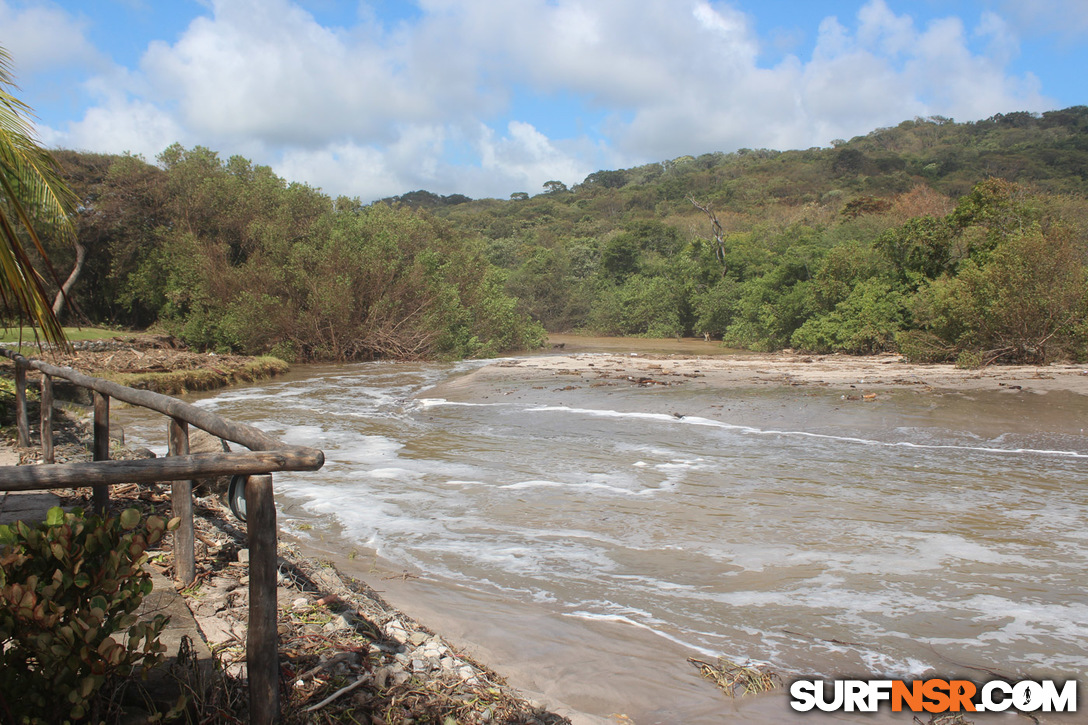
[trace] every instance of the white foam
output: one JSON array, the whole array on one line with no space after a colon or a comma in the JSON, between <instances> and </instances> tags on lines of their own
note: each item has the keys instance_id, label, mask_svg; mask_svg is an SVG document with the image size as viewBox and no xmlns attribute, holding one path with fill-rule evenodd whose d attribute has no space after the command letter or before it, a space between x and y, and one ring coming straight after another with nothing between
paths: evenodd
<instances>
[{"instance_id":1,"label":"white foam","mask_svg":"<svg viewBox=\"0 0 1088 725\"><path fill-rule=\"evenodd\" d=\"M748 434L819 439L871 446L910 448L928 450L949 450L1003 454L1026 454L1080 458L1088 458L1088 453L1076 451L1023 448L1001 448L982 446L967 446L947 444L928 444L905 441L882 441L857 437L788 430L762 429L754 427L737 425L695 416L685 416L681 420L670 414L578 408L563 406L541 406L527 409L526 412L562 412L612 418L625 418L660 421L678 425L692 425L713 427Z\"/></svg>"},{"instance_id":2,"label":"white foam","mask_svg":"<svg viewBox=\"0 0 1088 725\"><path fill-rule=\"evenodd\" d=\"M507 406L510 404L504 403L482 403L474 402L452 401L440 398L416 398L415 401L422 409L445 406L450 407L466 407L470 408L479 407L494 407Z\"/></svg>"},{"instance_id":3,"label":"white foam","mask_svg":"<svg viewBox=\"0 0 1088 725\"><path fill-rule=\"evenodd\" d=\"M418 474L403 468L389 467L387 468L378 468L365 471L365 474L372 478L378 479L395 480L415 480L419 478Z\"/></svg>"},{"instance_id":4,"label":"white foam","mask_svg":"<svg viewBox=\"0 0 1088 725\"><path fill-rule=\"evenodd\" d=\"M590 620L611 622L625 624L643 629L674 643L709 657L717 657L721 653L716 651L700 646L682 639L664 631L626 616L610 614L602 614L578 610L563 614L566 616Z\"/></svg>"},{"instance_id":5,"label":"white foam","mask_svg":"<svg viewBox=\"0 0 1088 725\"><path fill-rule=\"evenodd\" d=\"M307 392L280 400L274 387L260 389L266 418L257 427L324 448L329 463L319 472L278 476L277 493L293 497L307 513L335 518L350 545L365 545L401 565L505 596L546 603L573 616L640 626L709 656L753 649L759 658L780 652L787 662L819 662L830 646L775 634L786 628L873 645L841 649L876 672L914 674L926 671L927 647L942 644L940 654L993 667L1003 661L1083 669L1088 611L1068 595L1088 560L1088 535L1083 526L1088 499L1076 493L1087 481L1078 452L1045 449L1081 447L1075 438L977 437L933 428L886 427L890 441L795 430L775 398L774 413L783 430L764 429L696 416L552 406L528 408L539 416L519 416L516 429L505 425L518 403L461 403L411 396L458 371L451 366L384 366L294 387ZM258 398L239 395L213 403L227 416ZM938 640L943 619L969 625L949 630L957 637ZM443 417L467 419L470 428L443 421ZM978 515L965 511L964 500L979 504ZM662 390L653 404L670 411ZM1049 459L1022 460L1017 455L1049 455ZM998 534L1002 526L1015 526L1017 534ZM991 510L998 522L979 523ZM572 425L570 415L593 416Z\"/></svg>"}]
</instances>

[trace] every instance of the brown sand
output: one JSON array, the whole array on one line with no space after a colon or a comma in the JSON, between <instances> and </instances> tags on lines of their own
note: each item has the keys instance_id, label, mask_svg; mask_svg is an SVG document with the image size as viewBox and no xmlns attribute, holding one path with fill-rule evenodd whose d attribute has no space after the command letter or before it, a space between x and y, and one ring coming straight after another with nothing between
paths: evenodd
<instances>
[{"instance_id":1,"label":"brown sand","mask_svg":"<svg viewBox=\"0 0 1088 725\"><path fill-rule=\"evenodd\" d=\"M918 364L905 362L901 356L890 354L860 357L841 355L804 355L791 353L718 355L714 356L640 352L570 353L565 352L507 360L480 369L472 375L487 379L561 379L564 375L604 381L624 381L645 386L682 383L717 388L748 388L760 386L819 386L859 393L908 389L924 392L938 390L1007 392L1011 394L1044 393L1059 391L1088 395L1088 366L1060 363L1041 366L992 366L979 369L961 369L949 364ZM462 377L459 383L466 385L472 382Z\"/></svg>"}]
</instances>

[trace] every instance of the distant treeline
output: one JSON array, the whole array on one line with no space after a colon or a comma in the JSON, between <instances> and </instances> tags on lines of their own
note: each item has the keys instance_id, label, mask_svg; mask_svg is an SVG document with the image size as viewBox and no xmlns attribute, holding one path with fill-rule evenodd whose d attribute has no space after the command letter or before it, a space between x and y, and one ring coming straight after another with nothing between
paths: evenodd
<instances>
[{"instance_id":1,"label":"distant treeline","mask_svg":"<svg viewBox=\"0 0 1088 725\"><path fill-rule=\"evenodd\" d=\"M816 352L865 353L896 349L918 360L1043 362L1059 357L1088 358L1088 106L1041 114L1009 113L971 124L940 118L917 119L822 149L783 152L755 150L689 156L630 169L598 171L571 188L552 180L535 196L516 191L507 201L416 191L366 206L350 198L333 199L236 156L224 162L209 149L172 146L153 165L134 157L62 152L58 155L80 199L79 236L87 258L73 297L90 321L142 327L157 323L198 347L316 359L485 355L540 344L544 330L645 336L710 335L729 345L764 351L790 347ZM58 268L74 263L74 251L56 250Z\"/></svg>"},{"instance_id":2,"label":"distant treeline","mask_svg":"<svg viewBox=\"0 0 1088 725\"><path fill-rule=\"evenodd\" d=\"M586 331L600 334L662 336L707 334L732 346L768 351L789 347L816 352L869 353L896 349L918 360L958 360L964 364L998 361L1035 362L1088 356L1088 202L1088 106L1041 114L1011 113L964 125L941 118L917 119L827 148L785 152L751 150L686 157L632 169L596 172L569 190L552 182L531 199L479 200L434 210L463 231L486 238L489 261L506 272L507 290L521 301L519 307L553 331Z\"/></svg>"}]
</instances>

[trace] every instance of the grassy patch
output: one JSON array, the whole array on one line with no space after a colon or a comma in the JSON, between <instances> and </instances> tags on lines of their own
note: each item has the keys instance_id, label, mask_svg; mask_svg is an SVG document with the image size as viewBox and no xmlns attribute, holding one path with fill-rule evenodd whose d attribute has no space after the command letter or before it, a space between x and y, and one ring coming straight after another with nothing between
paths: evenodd
<instances>
[{"instance_id":1,"label":"grassy patch","mask_svg":"<svg viewBox=\"0 0 1088 725\"><path fill-rule=\"evenodd\" d=\"M68 340L72 342L90 340L111 339L119 335L130 334L124 331L90 327L79 328L71 327L63 327L64 332ZM34 342L35 338L34 329L29 327L9 327L0 329L0 343L15 343L21 340L25 343L24 347L36 349Z\"/></svg>"},{"instance_id":2,"label":"grassy patch","mask_svg":"<svg viewBox=\"0 0 1088 725\"><path fill-rule=\"evenodd\" d=\"M287 372L290 366L278 358L263 356L251 360L237 367L228 366L159 372L129 373L99 373L102 377L133 388L149 390L168 395L175 395L192 392L216 389L232 385L265 379Z\"/></svg>"}]
</instances>

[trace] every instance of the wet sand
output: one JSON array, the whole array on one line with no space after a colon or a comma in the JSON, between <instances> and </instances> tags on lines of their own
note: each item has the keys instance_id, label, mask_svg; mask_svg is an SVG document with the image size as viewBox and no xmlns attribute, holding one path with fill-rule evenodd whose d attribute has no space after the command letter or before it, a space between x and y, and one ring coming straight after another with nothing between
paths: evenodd
<instances>
[{"instance_id":1,"label":"wet sand","mask_svg":"<svg viewBox=\"0 0 1088 725\"><path fill-rule=\"evenodd\" d=\"M1046 366L998 365L977 369L960 369L951 364L910 364L898 355L855 356L841 355L805 355L786 352L762 354L737 351L700 340L653 340L594 338L552 335L549 349L543 354L499 362L476 371L473 376L483 379L577 376L605 381L626 381L645 385L686 383L719 388L747 388L782 385L827 387L861 395L889 390L940 391L992 391L1012 394L1065 392L1088 395L1088 366L1057 362ZM454 381L461 385L472 385L470 376Z\"/></svg>"}]
</instances>

